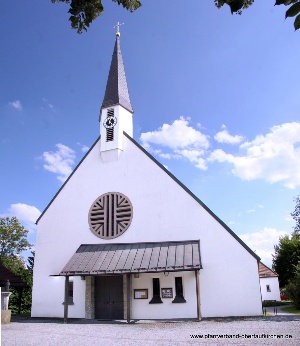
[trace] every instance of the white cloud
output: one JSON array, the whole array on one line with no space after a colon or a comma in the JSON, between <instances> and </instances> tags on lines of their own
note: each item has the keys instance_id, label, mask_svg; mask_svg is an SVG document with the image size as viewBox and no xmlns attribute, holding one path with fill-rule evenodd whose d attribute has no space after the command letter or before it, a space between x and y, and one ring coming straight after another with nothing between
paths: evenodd
<instances>
[{"instance_id":1,"label":"white cloud","mask_svg":"<svg viewBox=\"0 0 300 346\"><path fill-rule=\"evenodd\" d=\"M76 156L75 151L68 147L62 144L56 144L57 150L56 152L44 152L42 157L45 162L43 166L45 170L52 172L57 174L57 178L61 181L64 182L71 173L74 162Z\"/></svg>"},{"instance_id":2,"label":"white cloud","mask_svg":"<svg viewBox=\"0 0 300 346\"><path fill-rule=\"evenodd\" d=\"M21 203L17 203L15 204L11 204L11 205L8 210L10 216L16 216L20 222L24 225L25 228L32 232L34 231L36 227L35 224L36 220L37 220L41 213L39 209L33 206Z\"/></svg>"},{"instance_id":3,"label":"white cloud","mask_svg":"<svg viewBox=\"0 0 300 346\"><path fill-rule=\"evenodd\" d=\"M141 134L140 139L144 148L153 153L167 159L174 158L186 158L198 168L203 169L207 169L205 160L202 157L210 145L208 136L195 129L189 125L189 118L180 117L171 124L163 124L162 127L155 131L143 133ZM171 150L171 153L162 153L161 149L154 149L152 145L162 146Z\"/></svg>"},{"instance_id":4,"label":"white cloud","mask_svg":"<svg viewBox=\"0 0 300 346\"><path fill-rule=\"evenodd\" d=\"M90 148L87 146L78 142L77 145L79 145L81 148L81 152L86 153Z\"/></svg>"},{"instance_id":5,"label":"white cloud","mask_svg":"<svg viewBox=\"0 0 300 346\"><path fill-rule=\"evenodd\" d=\"M274 254L274 245L278 244L279 237L289 234L288 232L282 231L277 230L273 228L265 227L264 229L258 232L250 233L243 234L238 236L254 251L255 251L258 256L261 257L262 262L271 267L272 261L272 254Z\"/></svg>"},{"instance_id":6,"label":"white cloud","mask_svg":"<svg viewBox=\"0 0 300 346\"><path fill-rule=\"evenodd\" d=\"M215 140L220 143L231 144L237 144L241 143L244 139L244 137L239 135L230 135L225 125L222 125L222 128L224 128L224 130L217 133L214 137Z\"/></svg>"},{"instance_id":7,"label":"white cloud","mask_svg":"<svg viewBox=\"0 0 300 346\"><path fill-rule=\"evenodd\" d=\"M54 108L53 104L50 103L46 98L42 98L42 100L46 105L46 106L52 110L54 112L55 112L55 108ZM43 106L42 109L44 109Z\"/></svg>"},{"instance_id":8,"label":"white cloud","mask_svg":"<svg viewBox=\"0 0 300 346\"><path fill-rule=\"evenodd\" d=\"M9 105L18 110L18 111L22 111L23 109L23 105L22 107L21 101L17 100L14 101L10 102L9 101Z\"/></svg>"},{"instance_id":9,"label":"white cloud","mask_svg":"<svg viewBox=\"0 0 300 346\"><path fill-rule=\"evenodd\" d=\"M156 131L143 133L141 134L140 139L143 143L150 143L164 146L168 147L172 149L182 148L186 148L191 146L195 148L208 148L209 144L208 137L190 126L188 126L189 122L189 118L180 117L180 119L174 121L171 125L167 124L163 124L163 126Z\"/></svg>"},{"instance_id":10,"label":"white cloud","mask_svg":"<svg viewBox=\"0 0 300 346\"><path fill-rule=\"evenodd\" d=\"M293 189L300 185L300 150L299 146L300 140L300 122L294 122L292 123L287 123L277 126L272 127L267 135L259 135L252 141L241 144L240 149L244 151L245 155L235 155L226 153L220 149L214 150L208 159L208 161L228 162L234 165L233 173L243 180L263 179L270 183L282 182L287 187Z\"/></svg>"}]
</instances>

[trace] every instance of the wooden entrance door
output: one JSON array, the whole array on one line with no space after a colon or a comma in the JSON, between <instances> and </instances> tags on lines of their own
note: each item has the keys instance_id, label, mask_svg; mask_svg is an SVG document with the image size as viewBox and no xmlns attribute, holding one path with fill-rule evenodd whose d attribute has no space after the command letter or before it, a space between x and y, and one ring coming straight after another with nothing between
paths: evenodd
<instances>
[{"instance_id":1,"label":"wooden entrance door","mask_svg":"<svg viewBox=\"0 0 300 346\"><path fill-rule=\"evenodd\" d=\"M95 277L95 318L100 319L124 319L124 311L123 288L123 278L120 274L120 276L99 276Z\"/></svg>"}]
</instances>

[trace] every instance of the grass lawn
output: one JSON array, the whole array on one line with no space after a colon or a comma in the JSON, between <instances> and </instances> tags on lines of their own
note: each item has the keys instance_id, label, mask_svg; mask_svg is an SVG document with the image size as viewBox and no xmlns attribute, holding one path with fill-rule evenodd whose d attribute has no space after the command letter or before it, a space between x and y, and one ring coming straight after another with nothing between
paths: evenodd
<instances>
[{"instance_id":1,"label":"grass lawn","mask_svg":"<svg viewBox=\"0 0 300 346\"><path fill-rule=\"evenodd\" d=\"M295 308L294 306L289 306L291 307L286 307L281 309L286 312L295 314L300 315L300 310Z\"/></svg>"}]
</instances>

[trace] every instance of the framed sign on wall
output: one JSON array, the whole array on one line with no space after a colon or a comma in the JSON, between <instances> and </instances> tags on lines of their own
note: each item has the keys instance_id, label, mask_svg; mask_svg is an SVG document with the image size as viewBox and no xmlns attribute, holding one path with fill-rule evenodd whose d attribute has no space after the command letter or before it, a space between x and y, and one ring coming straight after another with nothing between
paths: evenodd
<instances>
[{"instance_id":1,"label":"framed sign on wall","mask_svg":"<svg viewBox=\"0 0 300 346\"><path fill-rule=\"evenodd\" d=\"M161 294L162 298L173 298L173 289L171 288L162 288L161 290Z\"/></svg>"},{"instance_id":2,"label":"framed sign on wall","mask_svg":"<svg viewBox=\"0 0 300 346\"><path fill-rule=\"evenodd\" d=\"M148 289L134 289L134 299L148 299Z\"/></svg>"}]
</instances>

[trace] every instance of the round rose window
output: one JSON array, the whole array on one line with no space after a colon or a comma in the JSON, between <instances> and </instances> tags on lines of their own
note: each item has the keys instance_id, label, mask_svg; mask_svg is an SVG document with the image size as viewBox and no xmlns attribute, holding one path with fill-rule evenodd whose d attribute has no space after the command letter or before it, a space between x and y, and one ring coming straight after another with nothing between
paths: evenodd
<instances>
[{"instance_id":1,"label":"round rose window","mask_svg":"<svg viewBox=\"0 0 300 346\"><path fill-rule=\"evenodd\" d=\"M112 239L117 237L123 234L127 230L130 225L132 220L133 210L132 205L128 197L127 197L121 193L111 192L102 195L95 200L92 205L89 211L88 220L91 231L97 236L103 239Z\"/></svg>"}]
</instances>

